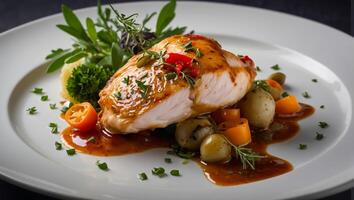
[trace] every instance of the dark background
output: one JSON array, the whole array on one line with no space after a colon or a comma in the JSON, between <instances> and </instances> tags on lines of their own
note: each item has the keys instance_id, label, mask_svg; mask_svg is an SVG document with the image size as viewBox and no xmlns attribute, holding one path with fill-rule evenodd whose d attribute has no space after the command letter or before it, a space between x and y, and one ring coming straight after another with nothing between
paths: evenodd
<instances>
[{"instance_id":1,"label":"dark background","mask_svg":"<svg viewBox=\"0 0 354 200\"><path fill-rule=\"evenodd\" d=\"M353 16L354 6L350 0L266 0L217 0L216 2L223 2L232 4L245 5L279 11L292 14L317 21L333 27L353 36L354 36L354 14ZM60 12L60 5L65 4L74 9L92 6L96 6L96 0L0 0L0 33L17 26L33 20ZM24 199L31 200L54 199L47 196L26 190L19 187L0 180L0 199ZM339 200L354 199L354 191L352 196L351 189L320 200ZM110 2L128 2L124 1L111 0ZM102 0L103 3L107 3L110 1Z\"/></svg>"}]
</instances>

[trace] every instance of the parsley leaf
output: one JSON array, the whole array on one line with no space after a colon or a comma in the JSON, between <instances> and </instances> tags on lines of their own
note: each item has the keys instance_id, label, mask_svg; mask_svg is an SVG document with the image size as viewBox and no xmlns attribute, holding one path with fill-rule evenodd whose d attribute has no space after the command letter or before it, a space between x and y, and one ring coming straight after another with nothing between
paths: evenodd
<instances>
[{"instance_id":1,"label":"parsley leaf","mask_svg":"<svg viewBox=\"0 0 354 200\"><path fill-rule=\"evenodd\" d=\"M57 150L62 150L62 144L56 141L55 144L56 151Z\"/></svg>"},{"instance_id":2,"label":"parsley leaf","mask_svg":"<svg viewBox=\"0 0 354 200\"><path fill-rule=\"evenodd\" d=\"M67 155L72 156L76 154L76 153L75 149L69 149L67 150L66 151Z\"/></svg>"},{"instance_id":3,"label":"parsley leaf","mask_svg":"<svg viewBox=\"0 0 354 200\"><path fill-rule=\"evenodd\" d=\"M33 115L37 113L37 111L36 107L31 107L26 110L30 115Z\"/></svg>"},{"instance_id":4,"label":"parsley leaf","mask_svg":"<svg viewBox=\"0 0 354 200\"><path fill-rule=\"evenodd\" d=\"M96 164L98 167L100 169L104 171L108 171L109 169L107 163L105 162L102 163L98 160L96 163Z\"/></svg>"},{"instance_id":5,"label":"parsley leaf","mask_svg":"<svg viewBox=\"0 0 354 200\"><path fill-rule=\"evenodd\" d=\"M38 94L43 94L44 92L43 93L43 88L34 88L32 91L33 93Z\"/></svg>"},{"instance_id":6,"label":"parsley leaf","mask_svg":"<svg viewBox=\"0 0 354 200\"><path fill-rule=\"evenodd\" d=\"M179 170L174 169L170 171L170 174L173 176L181 176Z\"/></svg>"},{"instance_id":7,"label":"parsley leaf","mask_svg":"<svg viewBox=\"0 0 354 200\"><path fill-rule=\"evenodd\" d=\"M271 69L275 70L276 71L280 70L280 66L277 64L272 66L271 65Z\"/></svg>"},{"instance_id":8,"label":"parsley leaf","mask_svg":"<svg viewBox=\"0 0 354 200\"><path fill-rule=\"evenodd\" d=\"M49 126L51 129L51 133L55 134L58 133L58 127L56 123L52 123L52 121L49 125Z\"/></svg>"},{"instance_id":9,"label":"parsley leaf","mask_svg":"<svg viewBox=\"0 0 354 200\"><path fill-rule=\"evenodd\" d=\"M143 172L138 174L140 180L143 181L148 180L148 175L147 177L146 173Z\"/></svg>"},{"instance_id":10,"label":"parsley leaf","mask_svg":"<svg viewBox=\"0 0 354 200\"><path fill-rule=\"evenodd\" d=\"M330 125L328 123L321 121L319 123L319 127L324 128L326 128Z\"/></svg>"}]
</instances>

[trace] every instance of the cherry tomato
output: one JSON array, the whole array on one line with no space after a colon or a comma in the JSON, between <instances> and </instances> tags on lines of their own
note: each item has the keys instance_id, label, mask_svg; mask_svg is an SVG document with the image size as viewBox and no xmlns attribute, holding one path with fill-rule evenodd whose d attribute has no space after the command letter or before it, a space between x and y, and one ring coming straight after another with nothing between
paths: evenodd
<instances>
[{"instance_id":1,"label":"cherry tomato","mask_svg":"<svg viewBox=\"0 0 354 200\"><path fill-rule=\"evenodd\" d=\"M94 107L88 102L84 102L82 103L76 104L71 107L65 114L65 120L69 123L71 127L78 129L82 131L87 131L92 129L96 127L95 126L97 121L97 113Z\"/></svg>"}]
</instances>

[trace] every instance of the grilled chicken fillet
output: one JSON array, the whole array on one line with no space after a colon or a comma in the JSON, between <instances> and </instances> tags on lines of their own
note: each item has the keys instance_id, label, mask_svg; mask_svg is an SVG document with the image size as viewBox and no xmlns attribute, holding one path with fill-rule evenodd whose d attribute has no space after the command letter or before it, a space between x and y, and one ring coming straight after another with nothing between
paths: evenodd
<instances>
[{"instance_id":1,"label":"grilled chicken fillet","mask_svg":"<svg viewBox=\"0 0 354 200\"><path fill-rule=\"evenodd\" d=\"M175 68L161 64L161 59L152 60L144 65L138 67L137 63L141 62L142 54L134 56L121 68L114 74L105 87L100 93L100 98L99 103L101 107L100 120L101 126L113 134L117 133L121 134L136 133L147 129L162 128L185 119L214 111L220 108L232 105L238 102L247 92L251 88L255 75L254 64L252 60L247 57L240 57L233 54L222 49L220 45L214 40L198 35L177 35L165 39L152 47L149 51L160 53L164 56L170 53L176 53L184 55L194 59L193 66L198 72L198 76L193 78L194 84L180 72L174 73ZM190 42L193 49L186 52L186 45ZM198 49L202 54L198 55L196 51ZM173 78L172 74L179 74Z\"/></svg>"}]
</instances>

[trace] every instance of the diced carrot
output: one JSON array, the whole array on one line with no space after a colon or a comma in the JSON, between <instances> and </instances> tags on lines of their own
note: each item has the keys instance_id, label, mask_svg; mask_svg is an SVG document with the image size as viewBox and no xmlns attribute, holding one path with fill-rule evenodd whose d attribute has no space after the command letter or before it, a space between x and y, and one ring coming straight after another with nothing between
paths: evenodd
<instances>
[{"instance_id":1,"label":"diced carrot","mask_svg":"<svg viewBox=\"0 0 354 200\"><path fill-rule=\"evenodd\" d=\"M223 133L225 136L233 145L238 146L245 145L251 142L251 132L249 127L248 120L245 118L241 118L240 121L240 123L234 127L230 128L223 132Z\"/></svg>"},{"instance_id":2,"label":"diced carrot","mask_svg":"<svg viewBox=\"0 0 354 200\"><path fill-rule=\"evenodd\" d=\"M211 115L214 121L218 124L225 122L234 122L235 124L239 123L240 117L240 111L239 109L235 109L229 108L231 109L221 109L214 112Z\"/></svg>"},{"instance_id":3,"label":"diced carrot","mask_svg":"<svg viewBox=\"0 0 354 200\"><path fill-rule=\"evenodd\" d=\"M276 102L276 107L275 109L276 113L281 114L289 114L298 112L301 110L301 106L298 102L295 96L290 95L290 96L285 97L277 101Z\"/></svg>"},{"instance_id":4,"label":"diced carrot","mask_svg":"<svg viewBox=\"0 0 354 200\"><path fill-rule=\"evenodd\" d=\"M271 86L273 88L281 90L283 90L283 88L278 82L271 79L267 79L266 81L270 87Z\"/></svg>"}]
</instances>

